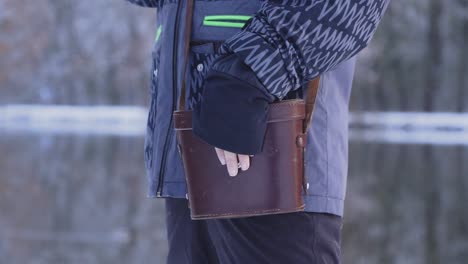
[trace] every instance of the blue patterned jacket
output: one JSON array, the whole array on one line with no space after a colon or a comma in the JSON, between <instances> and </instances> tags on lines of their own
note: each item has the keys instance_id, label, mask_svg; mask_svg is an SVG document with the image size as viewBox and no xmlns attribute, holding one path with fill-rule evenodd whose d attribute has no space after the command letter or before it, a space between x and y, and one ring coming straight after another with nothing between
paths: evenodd
<instances>
[{"instance_id":1,"label":"blue patterned jacket","mask_svg":"<svg viewBox=\"0 0 468 264\"><path fill-rule=\"evenodd\" d=\"M191 38L192 44L188 68L186 107L194 110L194 133L212 145L235 153L255 154L261 151L266 127L265 119L269 104L275 101L307 94L306 83L321 74L321 82L312 124L308 136L306 154L306 172L308 191L304 196L307 211L331 213L342 216L345 195L348 161L348 107L355 62L355 55L368 45L390 0L195 0ZM176 147L176 138L173 128L172 111L176 109L184 65L183 54L186 0L127 0L140 6L156 8L156 34L152 60L151 101L145 143L145 163L147 171L149 197L186 197L186 188L182 163Z\"/></svg>"}]
</instances>

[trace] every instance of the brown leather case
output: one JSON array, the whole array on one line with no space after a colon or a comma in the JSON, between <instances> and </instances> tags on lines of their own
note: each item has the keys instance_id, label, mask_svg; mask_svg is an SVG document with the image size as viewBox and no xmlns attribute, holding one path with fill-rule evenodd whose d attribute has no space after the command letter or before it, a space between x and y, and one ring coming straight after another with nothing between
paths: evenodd
<instances>
[{"instance_id":1,"label":"brown leather case","mask_svg":"<svg viewBox=\"0 0 468 264\"><path fill-rule=\"evenodd\" d=\"M298 99L281 101L276 103L270 104L265 139L262 152L251 158L250 168L246 171L242 171L235 177L229 176L226 167L221 164L217 157L214 147L206 143L192 133L192 112L185 110L185 100L186 82L182 81L181 93L179 97L179 110L173 112L174 127L176 131L178 146L183 162L188 191L188 196L192 219L226 218L295 212L304 210L302 191L306 192L304 181L304 153L306 142L306 134L311 121L316 97L318 92L319 77L308 83L306 100ZM185 65L187 65L188 57L193 7L193 0L187 0L187 23L185 29ZM184 78L188 67L184 67Z\"/></svg>"},{"instance_id":2,"label":"brown leather case","mask_svg":"<svg viewBox=\"0 0 468 264\"><path fill-rule=\"evenodd\" d=\"M243 217L257 215L302 211L304 207L302 196L303 174L304 166L303 159L305 143L305 136L303 132L303 123L305 116L305 105L303 100L288 100L270 105L267 129L262 153L251 158L251 167L246 171L241 171L235 178L228 175L226 166L221 165L217 157L214 147L207 144L192 133L192 111L174 111L174 122L177 133L178 145L183 161L188 189L188 195L192 219L198 219L232 217Z\"/></svg>"}]
</instances>

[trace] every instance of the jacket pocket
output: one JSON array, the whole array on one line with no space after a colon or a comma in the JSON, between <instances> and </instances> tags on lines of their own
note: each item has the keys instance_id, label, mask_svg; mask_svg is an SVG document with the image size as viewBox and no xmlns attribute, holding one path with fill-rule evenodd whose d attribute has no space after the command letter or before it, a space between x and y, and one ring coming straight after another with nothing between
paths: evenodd
<instances>
[{"instance_id":1,"label":"jacket pocket","mask_svg":"<svg viewBox=\"0 0 468 264\"><path fill-rule=\"evenodd\" d=\"M160 79L158 78L159 72L159 68L160 54L159 49L152 51L152 57L151 76L150 91L152 96L156 96L157 94L158 80Z\"/></svg>"},{"instance_id":2,"label":"jacket pocket","mask_svg":"<svg viewBox=\"0 0 468 264\"><path fill-rule=\"evenodd\" d=\"M156 124L155 120L156 116L158 85L158 77L160 54L159 49L152 52L152 59L150 85L150 102L149 111L147 119L147 128L144 146L144 160L146 169L150 171L153 166L153 155L154 143L153 141Z\"/></svg>"},{"instance_id":3,"label":"jacket pocket","mask_svg":"<svg viewBox=\"0 0 468 264\"><path fill-rule=\"evenodd\" d=\"M203 86L206 74L217 55L215 47L221 43L219 42L206 42L204 43L192 44L191 47L189 67L190 74L189 75L188 92L186 95L186 100L188 109L192 109L195 104L199 102L203 90Z\"/></svg>"}]
</instances>

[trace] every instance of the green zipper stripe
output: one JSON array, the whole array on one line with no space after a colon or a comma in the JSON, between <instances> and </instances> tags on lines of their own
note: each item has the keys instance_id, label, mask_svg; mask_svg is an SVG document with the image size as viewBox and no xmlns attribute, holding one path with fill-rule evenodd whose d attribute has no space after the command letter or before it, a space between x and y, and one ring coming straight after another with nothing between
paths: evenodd
<instances>
[{"instance_id":1,"label":"green zipper stripe","mask_svg":"<svg viewBox=\"0 0 468 264\"><path fill-rule=\"evenodd\" d=\"M211 26L226 27L241 28L244 26L245 22L251 18L251 16L245 15L209 15L204 17L203 24L205 26Z\"/></svg>"},{"instance_id":2,"label":"green zipper stripe","mask_svg":"<svg viewBox=\"0 0 468 264\"><path fill-rule=\"evenodd\" d=\"M162 30L162 25L160 25L157 30L155 38L155 42L157 42L159 40Z\"/></svg>"},{"instance_id":3,"label":"green zipper stripe","mask_svg":"<svg viewBox=\"0 0 468 264\"><path fill-rule=\"evenodd\" d=\"M245 23L228 22L216 21L203 21L203 25L206 26L211 26L228 27L241 28L243 27Z\"/></svg>"},{"instance_id":4,"label":"green zipper stripe","mask_svg":"<svg viewBox=\"0 0 468 264\"><path fill-rule=\"evenodd\" d=\"M204 21L219 20L237 20L246 21L251 18L251 16L241 15L210 15L204 17Z\"/></svg>"}]
</instances>

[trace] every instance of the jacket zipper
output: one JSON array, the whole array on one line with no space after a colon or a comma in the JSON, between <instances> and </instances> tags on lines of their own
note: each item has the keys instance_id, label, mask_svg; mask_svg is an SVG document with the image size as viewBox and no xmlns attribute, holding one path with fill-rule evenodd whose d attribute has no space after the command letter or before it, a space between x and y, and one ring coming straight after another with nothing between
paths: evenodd
<instances>
[{"instance_id":1,"label":"jacket zipper","mask_svg":"<svg viewBox=\"0 0 468 264\"><path fill-rule=\"evenodd\" d=\"M157 196L160 197L162 196L163 183L165 171L166 159L168 149L169 145L169 141L171 137L171 131L173 124L172 112L176 110L177 94L177 61L178 45L179 33L178 35L179 27L179 21L181 5L182 0L177 2L177 7L176 14L174 32L174 42L173 59L172 57L173 63L173 91L172 110L170 117L169 127L168 128L165 139L160 167L160 169L157 190Z\"/></svg>"}]
</instances>

